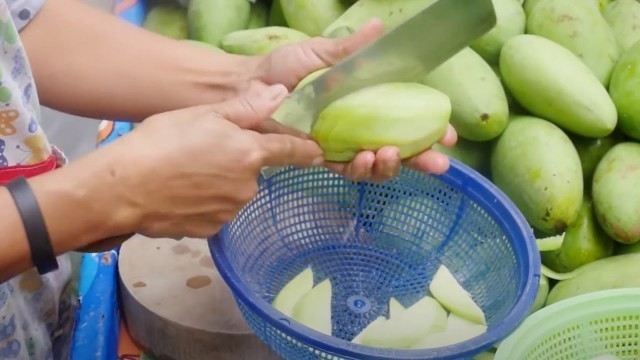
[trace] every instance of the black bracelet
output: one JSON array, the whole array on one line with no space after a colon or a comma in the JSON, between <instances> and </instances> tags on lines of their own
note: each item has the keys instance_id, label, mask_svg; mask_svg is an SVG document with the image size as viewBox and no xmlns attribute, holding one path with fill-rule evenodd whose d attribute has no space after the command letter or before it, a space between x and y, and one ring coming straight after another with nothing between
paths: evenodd
<instances>
[{"instance_id":1,"label":"black bracelet","mask_svg":"<svg viewBox=\"0 0 640 360\"><path fill-rule=\"evenodd\" d=\"M37 269L40 274L45 274L58 269L58 264L44 219L38 203L28 183L24 177L19 177L5 185L14 201L22 220L31 252L31 256L33 264Z\"/></svg>"}]
</instances>

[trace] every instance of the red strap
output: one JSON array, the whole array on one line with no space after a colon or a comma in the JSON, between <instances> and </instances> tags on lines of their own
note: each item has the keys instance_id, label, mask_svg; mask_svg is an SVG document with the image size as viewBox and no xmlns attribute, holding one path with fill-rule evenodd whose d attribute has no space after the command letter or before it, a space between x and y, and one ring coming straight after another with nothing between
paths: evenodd
<instances>
[{"instance_id":1,"label":"red strap","mask_svg":"<svg viewBox=\"0 0 640 360\"><path fill-rule=\"evenodd\" d=\"M3 186L8 183L12 180L23 175L26 179L34 176L40 175L53 170L57 167L57 162L54 153L44 161L36 164L28 165L18 165L0 168L0 186Z\"/></svg>"}]
</instances>

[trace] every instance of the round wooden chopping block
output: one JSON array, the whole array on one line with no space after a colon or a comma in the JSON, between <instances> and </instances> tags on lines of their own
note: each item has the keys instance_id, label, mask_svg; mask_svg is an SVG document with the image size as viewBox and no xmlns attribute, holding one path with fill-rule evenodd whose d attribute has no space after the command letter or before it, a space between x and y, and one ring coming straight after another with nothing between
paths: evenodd
<instances>
[{"instance_id":1,"label":"round wooden chopping block","mask_svg":"<svg viewBox=\"0 0 640 360\"><path fill-rule=\"evenodd\" d=\"M152 239L137 234L122 245L119 257L119 280L125 320L132 340L144 351L160 360L260 360L281 359L265 346L251 331L244 320L230 291L218 273L211 258L206 240L185 238L179 241L171 239Z\"/></svg>"}]
</instances>

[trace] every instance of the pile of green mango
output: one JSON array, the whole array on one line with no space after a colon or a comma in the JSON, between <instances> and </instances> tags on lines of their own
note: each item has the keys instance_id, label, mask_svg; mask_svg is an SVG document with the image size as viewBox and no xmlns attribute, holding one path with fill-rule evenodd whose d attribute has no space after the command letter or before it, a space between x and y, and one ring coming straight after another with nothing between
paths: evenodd
<instances>
[{"instance_id":1,"label":"pile of green mango","mask_svg":"<svg viewBox=\"0 0 640 360\"><path fill-rule=\"evenodd\" d=\"M432 146L467 165L490 180L510 198L540 237L564 236L560 249L542 252L543 264L554 272L574 271L590 264L640 250L640 233L640 0L493 0L497 18L496 26L423 78L418 78L412 83L382 85L335 101L322 112L313 134L335 161L347 161L360 149L375 149L386 144L399 146L404 158ZM241 55L265 55L282 46L319 36L337 38L351 34L369 19L376 17L382 20L386 31L437 0L156 0L145 23L147 29L177 39L195 41L226 52ZM446 148L434 143L450 122L456 129L460 138L456 147ZM604 288L615 286L615 275L611 275ZM409 105L414 113L403 112Z\"/></svg>"}]
</instances>

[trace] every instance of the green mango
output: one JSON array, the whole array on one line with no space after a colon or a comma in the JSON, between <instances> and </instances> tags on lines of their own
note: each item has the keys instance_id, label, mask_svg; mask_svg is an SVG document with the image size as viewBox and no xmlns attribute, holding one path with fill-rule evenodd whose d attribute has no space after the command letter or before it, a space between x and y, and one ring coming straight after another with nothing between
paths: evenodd
<instances>
[{"instance_id":1,"label":"green mango","mask_svg":"<svg viewBox=\"0 0 640 360\"><path fill-rule=\"evenodd\" d=\"M499 65L503 80L510 92L518 102L533 115L549 120L569 132L586 137L599 138L611 134L617 125L617 111L606 89L584 63L571 52L555 42L540 36L526 34L513 37L506 42L502 50Z\"/></svg>"},{"instance_id":2,"label":"green mango","mask_svg":"<svg viewBox=\"0 0 640 360\"><path fill-rule=\"evenodd\" d=\"M221 47L225 52L234 54L251 56L268 54L279 47L289 44L296 43L309 39L310 37L304 33L291 28L271 26L253 29L248 29L231 32L224 37L221 42Z\"/></svg>"},{"instance_id":3,"label":"green mango","mask_svg":"<svg viewBox=\"0 0 640 360\"><path fill-rule=\"evenodd\" d=\"M323 150L325 158L330 161L347 162L351 160L362 150L376 150L385 146L395 146L399 148L401 158L405 159L426 150L444 136L451 116L451 103L448 97L439 91L417 83L386 83L365 88L351 93L331 103L319 113L317 120L310 134Z\"/></svg>"},{"instance_id":4,"label":"green mango","mask_svg":"<svg viewBox=\"0 0 640 360\"><path fill-rule=\"evenodd\" d=\"M272 3L270 9L268 23L269 26L279 26L288 27L286 20L282 11L280 0L272 0Z\"/></svg>"},{"instance_id":5,"label":"green mango","mask_svg":"<svg viewBox=\"0 0 640 360\"><path fill-rule=\"evenodd\" d=\"M148 13L143 24L143 28L158 34L171 38L180 40L188 38L188 25L186 8L176 5L159 5L152 8Z\"/></svg>"},{"instance_id":6,"label":"green mango","mask_svg":"<svg viewBox=\"0 0 640 360\"><path fill-rule=\"evenodd\" d=\"M385 29L388 30L395 27L416 14L417 13L438 0L360 0L351 6L339 17L323 30L322 36L328 37L339 28L351 29L349 30L353 32L363 26L365 23L373 18L377 18L381 20ZM347 32L343 29L342 32Z\"/></svg>"},{"instance_id":7,"label":"green mango","mask_svg":"<svg viewBox=\"0 0 640 360\"><path fill-rule=\"evenodd\" d=\"M509 110L510 115L517 114L526 114L526 110L520 105L510 92L503 79L498 65L495 64L490 66L498 78L499 78L506 96L507 101Z\"/></svg>"},{"instance_id":8,"label":"green mango","mask_svg":"<svg viewBox=\"0 0 640 360\"><path fill-rule=\"evenodd\" d=\"M207 43L195 40L185 39L181 40L186 43L209 49L220 53L224 53L224 51L218 47L214 45Z\"/></svg>"},{"instance_id":9,"label":"green mango","mask_svg":"<svg viewBox=\"0 0 640 360\"><path fill-rule=\"evenodd\" d=\"M628 49L619 61L614 70L609 89L610 96L617 109L619 129L622 133L635 140L640 140L640 42L635 42L637 43Z\"/></svg>"},{"instance_id":10,"label":"green mango","mask_svg":"<svg viewBox=\"0 0 640 360\"><path fill-rule=\"evenodd\" d=\"M279 0L281 8L287 23L290 27L305 33L310 36L320 36L325 28L341 16L346 11L348 7L343 0Z\"/></svg>"},{"instance_id":11,"label":"green mango","mask_svg":"<svg viewBox=\"0 0 640 360\"><path fill-rule=\"evenodd\" d=\"M602 14L612 29L617 41L620 50L624 52L637 42L640 38L640 2L637 0L617 0L610 3L604 10Z\"/></svg>"},{"instance_id":12,"label":"green mango","mask_svg":"<svg viewBox=\"0 0 640 360\"><path fill-rule=\"evenodd\" d=\"M432 147L433 149L459 161L479 172L486 177L488 177L490 173L491 144L488 142L475 142L459 138L455 146L453 147L445 147L438 143L434 144Z\"/></svg>"},{"instance_id":13,"label":"green mango","mask_svg":"<svg viewBox=\"0 0 640 360\"><path fill-rule=\"evenodd\" d=\"M614 145L623 140L619 133L614 131L611 135L601 138L595 139L582 137L574 135L570 137L580 157L582 168L584 183L586 189L590 189L593 175L598 164L602 158Z\"/></svg>"},{"instance_id":14,"label":"green mango","mask_svg":"<svg viewBox=\"0 0 640 360\"><path fill-rule=\"evenodd\" d=\"M543 308L547 298L550 288L549 279L545 275L541 274L540 276L539 285L538 291L533 305L530 311L530 314L535 312Z\"/></svg>"},{"instance_id":15,"label":"green mango","mask_svg":"<svg viewBox=\"0 0 640 360\"><path fill-rule=\"evenodd\" d=\"M589 263L612 255L614 248L614 242L599 225L595 216L591 199L585 195L580 211L576 220L566 230L561 248L555 251L541 252L542 260L545 265L556 272L569 272Z\"/></svg>"},{"instance_id":16,"label":"green mango","mask_svg":"<svg viewBox=\"0 0 640 360\"><path fill-rule=\"evenodd\" d=\"M611 74L620 54L616 38L611 28L600 12L598 7L587 1L581 0L541 0L533 9L527 18L526 33L544 37L561 45L579 57L596 76L603 85L607 86L610 80Z\"/></svg>"},{"instance_id":17,"label":"green mango","mask_svg":"<svg viewBox=\"0 0 640 360\"><path fill-rule=\"evenodd\" d=\"M249 21L251 10L251 3L247 0L191 0L188 9L189 33L191 39L206 42L213 45L219 46L223 37L229 33L240 30L245 29Z\"/></svg>"},{"instance_id":18,"label":"green mango","mask_svg":"<svg viewBox=\"0 0 640 360\"><path fill-rule=\"evenodd\" d=\"M507 125L509 110L506 95L501 82L492 69L483 58L470 48L466 47L432 71L424 78L423 83L444 93L450 98L453 110L451 122L461 138L474 141L487 141L495 138L500 135Z\"/></svg>"},{"instance_id":19,"label":"green mango","mask_svg":"<svg viewBox=\"0 0 640 360\"><path fill-rule=\"evenodd\" d=\"M614 240L626 244L632 244L640 241L640 144L633 142L621 142L612 147L599 163L593 176L592 193L597 218L601 226Z\"/></svg>"},{"instance_id":20,"label":"green mango","mask_svg":"<svg viewBox=\"0 0 640 360\"><path fill-rule=\"evenodd\" d=\"M583 198L583 180L579 156L570 139L559 127L545 120L529 116L513 116L506 129L496 142L492 152L491 160L492 180L514 203L523 214L533 228L549 234L556 234L564 231L576 220Z\"/></svg>"},{"instance_id":21,"label":"green mango","mask_svg":"<svg viewBox=\"0 0 640 360\"><path fill-rule=\"evenodd\" d=\"M501 49L505 41L509 38L524 33L526 24L526 16L523 8L518 0L493 0L493 4L496 15L497 21L496 25L491 30L472 42L469 46L473 49L489 63L494 64L498 63Z\"/></svg>"},{"instance_id":22,"label":"green mango","mask_svg":"<svg viewBox=\"0 0 640 360\"><path fill-rule=\"evenodd\" d=\"M267 26L268 21L269 11L266 4L263 0L258 0L254 3L250 3L250 8L251 6L249 18L247 25L247 29L261 28Z\"/></svg>"}]
</instances>

